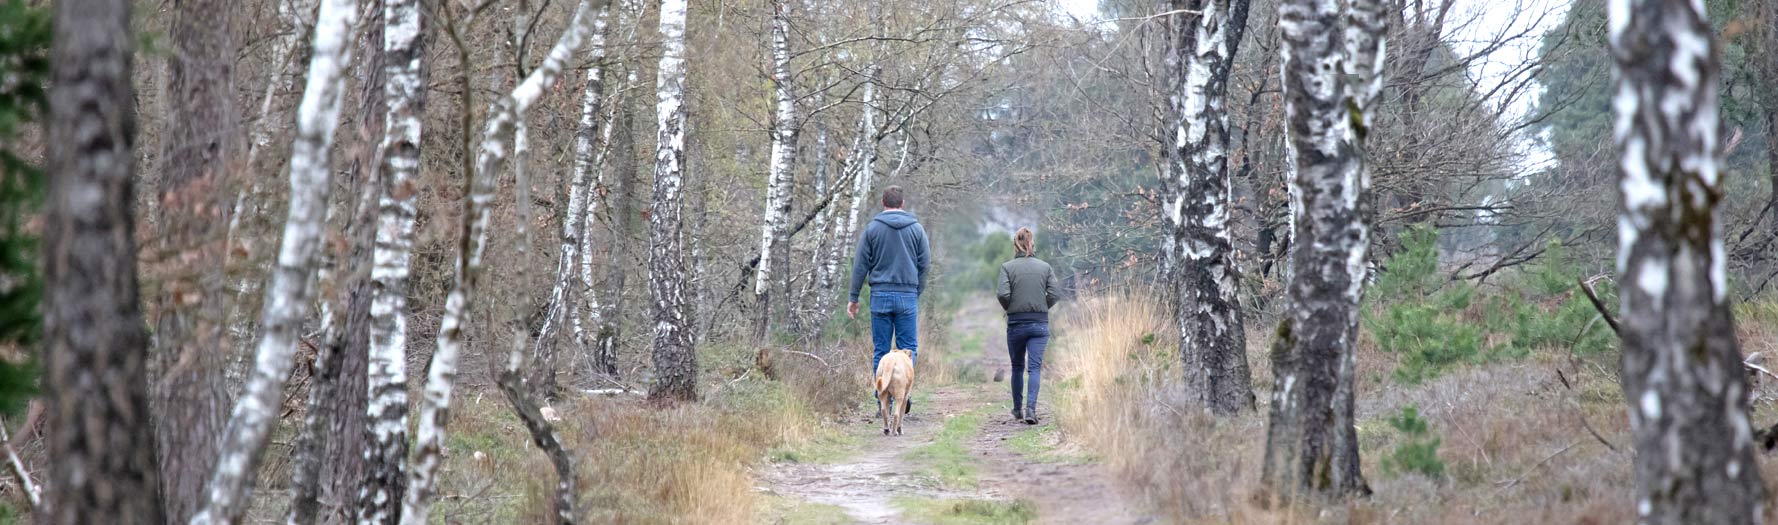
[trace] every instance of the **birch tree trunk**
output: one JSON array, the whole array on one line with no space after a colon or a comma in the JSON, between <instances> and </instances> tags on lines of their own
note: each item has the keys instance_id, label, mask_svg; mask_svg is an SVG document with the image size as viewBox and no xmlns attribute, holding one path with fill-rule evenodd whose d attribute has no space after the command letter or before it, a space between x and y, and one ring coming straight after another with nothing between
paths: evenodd
<instances>
[{"instance_id":1,"label":"birch tree trunk","mask_svg":"<svg viewBox=\"0 0 1778 525\"><path fill-rule=\"evenodd\" d=\"M1623 156L1619 172L1621 198L1618 259L1623 348L1621 380L1635 444L1636 504L1639 522L1652 524L1759 523L1767 506L1748 420L1748 383L1727 297L1726 257L1717 205L1722 198L1719 107L1720 57L1702 3L1668 0L1615 0L1609 4L1609 38L1616 63L1615 140Z\"/></svg>"},{"instance_id":2,"label":"birch tree trunk","mask_svg":"<svg viewBox=\"0 0 1778 525\"><path fill-rule=\"evenodd\" d=\"M1175 274L1175 320L1180 332L1180 347L1188 393L1212 412L1225 415L1255 408L1246 354L1244 326L1237 294L1239 277L1228 227L1233 193L1225 154L1230 139L1226 103L1227 81L1246 23L1249 0L1172 0L1173 10L1197 10L1200 14L1183 16L1184 23L1174 25L1175 33L1194 32L1194 37L1175 36L1175 41L1191 42L1191 52L1183 57L1183 71L1173 77L1183 81L1174 97L1173 150L1170 155L1173 193L1168 202L1172 241L1168 244L1177 249Z\"/></svg>"},{"instance_id":3,"label":"birch tree trunk","mask_svg":"<svg viewBox=\"0 0 1778 525\"><path fill-rule=\"evenodd\" d=\"M377 161L385 114L381 14L375 11L359 44L358 77L364 79L360 84L357 135L350 167L344 172L349 190L343 201L350 211L341 222L346 242L324 250L323 260L317 275L322 338L311 368L305 414L295 447L291 454L293 495L285 520L292 525L312 523L320 516L324 472L333 478L350 478L350 494L356 495L365 470L365 407L367 403L368 331L371 289L366 276L372 261L376 199L379 171L371 165ZM345 503L334 507L351 517L356 498L346 499L336 490L324 500ZM326 223L333 223L331 208ZM326 488L336 489L338 482Z\"/></svg>"},{"instance_id":4,"label":"birch tree trunk","mask_svg":"<svg viewBox=\"0 0 1778 525\"><path fill-rule=\"evenodd\" d=\"M830 279L823 264L831 235L832 218L837 207L830 204L817 213L814 226L815 241L810 251L809 266L809 277L803 285L794 303L797 307L792 316L792 331L802 335L805 341L820 341L809 336L816 336L828 315L831 305L821 297L828 292L821 286ZM828 177L828 134L825 126L816 124L815 165L813 169L814 195L825 196L830 192Z\"/></svg>"},{"instance_id":5,"label":"birch tree trunk","mask_svg":"<svg viewBox=\"0 0 1778 525\"><path fill-rule=\"evenodd\" d=\"M252 480L276 419L282 385L295 354L298 332L311 307L315 269L319 259L330 175L329 152L338 118L345 66L350 60L350 39L358 17L356 2L349 0L324 0L318 16L309 73L298 117L298 135L293 145L290 173L290 204L278 259L262 316L262 333L255 355L254 369L232 412L215 469L205 489L207 497L201 511L191 519L193 524L238 522L247 509Z\"/></svg>"},{"instance_id":6,"label":"birch tree trunk","mask_svg":"<svg viewBox=\"0 0 1778 525\"><path fill-rule=\"evenodd\" d=\"M821 271L820 291L818 296L822 313L829 311L838 285L841 262L848 258L853 245L852 236L856 229L858 215L871 185L870 177L874 173L875 143L873 136L875 132L875 83L867 80L862 97L864 108L861 112L852 142L852 152L845 168L851 181L851 185L846 194L850 197L850 204L845 216L834 224L832 238ZM824 340L826 326L817 327L816 341Z\"/></svg>"},{"instance_id":7,"label":"birch tree trunk","mask_svg":"<svg viewBox=\"0 0 1778 525\"><path fill-rule=\"evenodd\" d=\"M771 298L774 279L783 280L783 276L773 274L788 272L788 224L791 213L798 128L790 65L789 38L789 8L785 0L772 0L772 53L773 67L771 77L775 92L776 110L772 131L770 165L768 169L767 197L759 251L761 256L754 283L757 312L755 336L763 341L771 331L772 307ZM762 354L761 363L769 362L768 354ZM790 296L784 296L786 309L790 306ZM770 345L765 345L761 352L767 352Z\"/></svg>"},{"instance_id":8,"label":"birch tree trunk","mask_svg":"<svg viewBox=\"0 0 1778 525\"><path fill-rule=\"evenodd\" d=\"M156 349L151 367L156 380L151 410L157 438L166 520L181 523L196 513L204 498L203 485L214 469L230 396L230 385L240 385L240 378L226 372L236 350L224 338L227 299L223 263L229 250L222 242L228 222L230 172L239 158L241 142L237 133L217 133L240 125L231 73L237 48L231 30L234 11L227 0L183 0L176 4L168 30L173 50L167 54L167 113L161 141L162 177L158 195L161 233L159 275L164 281L154 317Z\"/></svg>"},{"instance_id":9,"label":"birch tree trunk","mask_svg":"<svg viewBox=\"0 0 1778 525\"><path fill-rule=\"evenodd\" d=\"M605 139L595 166L600 170L599 185L590 189L589 202L604 187L608 172L615 175L610 198L613 232L611 244L607 250L606 281L603 294L594 289L591 241L591 230L596 224L594 208L590 208L582 221L581 250L581 284L588 324L595 327L591 338L591 372L614 378L619 376L617 345L620 338L625 286L633 252L633 234L636 228L635 189L638 183L633 101L630 94L640 83L633 51L637 44L645 8L641 0L621 0L616 24L625 31L623 48L625 52L617 63L626 64L624 82L610 98L608 120L603 130ZM615 165L608 164L605 159L614 154Z\"/></svg>"},{"instance_id":10,"label":"birch tree trunk","mask_svg":"<svg viewBox=\"0 0 1778 525\"><path fill-rule=\"evenodd\" d=\"M133 204L133 125L131 1L123 0L63 0L56 3L46 147L48 184L43 221L43 394L50 409L45 444L52 469L47 470L45 505L38 507L37 523L60 525L163 523L146 375L149 341L139 308Z\"/></svg>"},{"instance_id":11,"label":"birch tree trunk","mask_svg":"<svg viewBox=\"0 0 1778 525\"><path fill-rule=\"evenodd\" d=\"M479 280L489 220L489 209L499 172L506 161L508 142L512 140L518 118L557 80L564 64L591 32L596 9L608 4L602 0L581 0L568 28L553 46L544 61L516 86L512 92L494 103L488 112L475 162L467 174L470 186L463 216L462 235L453 288L448 296L426 385L423 391L414 457L409 466L409 485L403 504L401 523L422 525L428 523L430 506L436 495L437 472L442 460L445 427L447 423L458 360L463 348L463 328L468 319L470 303Z\"/></svg>"},{"instance_id":12,"label":"birch tree trunk","mask_svg":"<svg viewBox=\"0 0 1778 525\"><path fill-rule=\"evenodd\" d=\"M1357 332L1358 305L1363 293L1370 232L1363 209L1370 182L1362 151L1363 128L1354 129L1354 120L1368 123L1369 77L1347 78L1354 72L1380 72L1380 66L1358 60L1381 61L1381 33L1362 32L1357 38L1375 46L1342 46L1355 40L1350 13L1375 12L1374 0L1355 1L1347 12L1337 0L1293 0L1281 5L1279 21L1283 45L1282 83L1285 95L1294 237L1291 272L1287 293L1292 313L1280 328L1272 355L1275 379L1262 479L1274 498L1285 505L1313 494L1328 495L1368 494L1370 490L1361 473L1354 421L1353 363Z\"/></svg>"},{"instance_id":13,"label":"birch tree trunk","mask_svg":"<svg viewBox=\"0 0 1778 525\"><path fill-rule=\"evenodd\" d=\"M372 285L368 380L366 387L368 399L364 431L367 437L366 476L357 494L340 494L359 498L354 515L360 523L398 523L407 480L404 468L408 450L407 321L406 316L410 257L414 239L423 118L425 103L426 68L425 23L417 0L384 0L383 11L384 94L386 106L382 144L382 180L378 187L378 213L371 273Z\"/></svg>"},{"instance_id":14,"label":"birch tree trunk","mask_svg":"<svg viewBox=\"0 0 1778 525\"><path fill-rule=\"evenodd\" d=\"M612 208L610 213L614 223L613 243L608 252L603 311L598 317L594 370L614 378L619 376L618 345L622 338L622 313L625 306L625 290L629 269L633 263L636 239L640 237L638 230L637 192L641 184L638 172L633 106L628 98L620 95L617 101L618 105L614 136L617 143L610 149L618 155L612 168L616 176L615 186L611 196ZM629 84L635 85L636 72L631 67ZM587 223L591 224L592 218L588 216ZM582 252L591 255L590 249Z\"/></svg>"},{"instance_id":15,"label":"birch tree trunk","mask_svg":"<svg viewBox=\"0 0 1778 525\"><path fill-rule=\"evenodd\" d=\"M609 126L603 126L603 64L606 52L605 40L608 32L609 7L600 9L591 37L590 62L583 88L581 114L577 132L567 208L562 217L561 241L555 279L545 309L544 319L533 349L533 357L540 362L553 362L556 358L556 327L566 315L571 319L576 344L584 349L587 340L576 303L570 293L570 281L579 273L583 283L590 283L591 264L579 264L590 261L590 248L583 257L580 249L588 244L586 224L596 209L597 196L592 191L598 185L588 186L599 166L599 150L602 146L601 135L609 136ZM530 380L534 395L552 398L557 390L555 379L555 367L537 366ZM583 286L580 291L594 311L598 312L598 302L589 286Z\"/></svg>"},{"instance_id":16,"label":"birch tree trunk","mask_svg":"<svg viewBox=\"0 0 1778 525\"><path fill-rule=\"evenodd\" d=\"M687 10L687 0L661 0L659 28L662 37L661 52L657 76L657 117L658 129L650 228L649 286L651 302L650 311L654 326L652 350L656 379L649 394L650 399L688 401L696 400L696 358L692 343L693 319L689 318L685 295L685 263L683 251L682 185L684 177L686 112L685 107L686 54L685 37Z\"/></svg>"},{"instance_id":17,"label":"birch tree trunk","mask_svg":"<svg viewBox=\"0 0 1778 525\"><path fill-rule=\"evenodd\" d=\"M852 237L857 231L860 212L872 190L875 167L877 139L876 104L876 80L880 69L876 64L868 66L862 97L863 106L853 144L853 161L848 168L852 172L851 202L845 219L836 226L833 250L827 262L825 272L828 278L822 285L831 294L837 283L840 263L852 256L851 251L855 248Z\"/></svg>"}]
</instances>

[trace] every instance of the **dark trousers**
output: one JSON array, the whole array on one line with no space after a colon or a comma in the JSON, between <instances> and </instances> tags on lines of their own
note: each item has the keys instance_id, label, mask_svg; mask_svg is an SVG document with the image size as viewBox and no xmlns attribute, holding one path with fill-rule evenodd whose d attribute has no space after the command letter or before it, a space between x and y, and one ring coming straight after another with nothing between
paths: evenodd
<instances>
[{"instance_id":1,"label":"dark trousers","mask_svg":"<svg viewBox=\"0 0 1778 525\"><path fill-rule=\"evenodd\" d=\"M1027 417L1034 413L1038 398L1040 387L1043 356L1050 335L1048 322L1022 322L1008 325L1007 331L1008 349L1011 360L1011 387L1014 410L1022 408Z\"/></svg>"}]
</instances>

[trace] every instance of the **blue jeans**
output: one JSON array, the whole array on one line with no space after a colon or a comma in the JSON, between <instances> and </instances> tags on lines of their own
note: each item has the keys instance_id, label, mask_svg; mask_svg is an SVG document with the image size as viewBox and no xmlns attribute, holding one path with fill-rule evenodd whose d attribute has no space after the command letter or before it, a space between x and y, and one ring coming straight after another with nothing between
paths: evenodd
<instances>
[{"instance_id":1,"label":"blue jeans","mask_svg":"<svg viewBox=\"0 0 1778 525\"><path fill-rule=\"evenodd\" d=\"M1011 384L1013 407L1016 411L1023 407L1023 412L1028 418L1034 413L1039 394L1043 356L1050 335L1048 322L1022 322L1008 325L1007 330L1008 349L1011 360Z\"/></svg>"},{"instance_id":2,"label":"blue jeans","mask_svg":"<svg viewBox=\"0 0 1778 525\"><path fill-rule=\"evenodd\" d=\"M917 346L918 294L903 292L874 292L870 294L870 309L872 340L874 349L871 371L874 377L880 359L892 350L897 348L909 350L912 355L917 358Z\"/></svg>"}]
</instances>

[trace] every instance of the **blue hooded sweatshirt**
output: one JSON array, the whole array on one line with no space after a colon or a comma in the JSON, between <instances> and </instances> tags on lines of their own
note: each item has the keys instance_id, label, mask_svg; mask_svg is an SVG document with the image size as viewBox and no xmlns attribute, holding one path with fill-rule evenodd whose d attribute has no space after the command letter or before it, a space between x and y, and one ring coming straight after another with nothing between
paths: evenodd
<instances>
[{"instance_id":1,"label":"blue hooded sweatshirt","mask_svg":"<svg viewBox=\"0 0 1778 525\"><path fill-rule=\"evenodd\" d=\"M888 210L878 214L864 229L857 248L850 287L850 300L857 303L863 285L868 282L873 292L909 292L917 294L923 290L929 265L930 255L926 233L912 214L902 210Z\"/></svg>"}]
</instances>

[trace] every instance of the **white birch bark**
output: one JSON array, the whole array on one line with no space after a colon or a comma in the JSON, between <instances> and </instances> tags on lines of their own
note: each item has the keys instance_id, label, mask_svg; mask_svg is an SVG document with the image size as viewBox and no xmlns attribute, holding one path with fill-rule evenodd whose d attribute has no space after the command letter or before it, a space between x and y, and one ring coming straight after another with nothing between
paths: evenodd
<instances>
[{"instance_id":1,"label":"white birch bark","mask_svg":"<svg viewBox=\"0 0 1778 525\"><path fill-rule=\"evenodd\" d=\"M1636 452L1634 499L1639 524L1761 523L1768 504L1749 417L1749 383L1728 298L1727 263L1720 209L1723 191L1720 103L1721 55L1703 2L1614 0L1608 3L1609 43L1615 63L1614 136L1620 154L1617 270L1619 275L1622 349L1620 378Z\"/></svg>"},{"instance_id":2,"label":"white birch bark","mask_svg":"<svg viewBox=\"0 0 1778 525\"><path fill-rule=\"evenodd\" d=\"M1190 53L1179 62L1183 69L1170 77L1181 81L1174 102L1173 140L1169 157L1172 193L1167 204L1168 246L1178 250L1172 258L1181 263L1173 268L1174 310L1188 394L1214 413L1229 414L1255 407L1246 355L1244 326L1237 294L1239 273L1235 265L1228 225L1233 193L1225 154L1229 139L1226 104L1227 82L1247 18L1248 0L1214 0L1199 2L1173 1L1174 10L1197 8L1199 14L1183 16L1173 30L1194 32Z\"/></svg>"},{"instance_id":3,"label":"white birch bark","mask_svg":"<svg viewBox=\"0 0 1778 525\"><path fill-rule=\"evenodd\" d=\"M818 335L830 305L822 296L829 292L821 287L829 280L824 262L831 237L830 223L837 207L830 204L817 212L813 231L814 241L809 258L809 279L802 285L797 305L805 309L791 318L800 324L792 329L806 337ZM825 196L829 193L828 168L828 134L825 126L817 124L815 146L816 159L813 174L815 195Z\"/></svg>"},{"instance_id":4,"label":"white birch bark","mask_svg":"<svg viewBox=\"0 0 1778 525\"><path fill-rule=\"evenodd\" d=\"M629 94L639 83L637 67L626 67L623 85L615 89L610 101L601 105L607 108L597 155L589 167L598 171L597 179L588 189L586 209L580 222L579 244L579 276L580 296L570 308L577 342L581 349L592 354L587 360L591 371L615 375L614 342L603 334L615 330L605 311L621 302L621 297L609 298L610 304L602 304L595 288L592 241L600 190L606 187L606 175L615 171L607 167L606 161L612 152L614 131L618 125L618 115L627 108ZM624 28L624 49L635 49L644 7L640 0L623 0L618 7L617 27ZM621 284L614 282L607 289L621 295ZM634 158L632 152L624 152L620 158L630 159L632 169ZM587 326L597 327L598 334L587 333ZM630 177L632 173L618 173L619 178Z\"/></svg>"},{"instance_id":5,"label":"white birch bark","mask_svg":"<svg viewBox=\"0 0 1778 525\"><path fill-rule=\"evenodd\" d=\"M773 70L771 75L776 99L776 111L772 134L766 205L760 243L760 260L755 276L754 286L759 319L757 336L764 337L770 333L771 300L774 270L787 272L789 268L777 269L772 265L789 262L782 252L787 249L787 231L792 202L793 168L795 162L798 128L790 67L788 6L784 0L773 0L772 49Z\"/></svg>"},{"instance_id":6,"label":"white birch bark","mask_svg":"<svg viewBox=\"0 0 1778 525\"><path fill-rule=\"evenodd\" d=\"M696 399L696 357L692 347L692 320L688 315L685 297L685 271L682 207L686 133L685 82L687 0L662 0L660 11L661 54L657 76L657 144L652 212L650 216L650 278L651 316L654 322L652 350L657 379L651 389L649 398L687 401Z\"/></svg>"},{"instance_id":7,"label":"white birch bark","mask_svg":"<svg viewBox=\"0 0 1778 525\"><path fill-rule=\"evenodd\" d=\"M1340 65L1355 58L1346 56L1353 49L1382 60L1382 33L1362 35L1369 45L1351 46L1353 33L1340 23L1352 11L1381 12L1375 5L1350 7L1346 4L1375 4L1377 0L1292 0L1280 6L1279 23L1283 46L1281 72L1285 93L1293 236L1288 298L1292 307L1272 355L1275 380L1262 477L1271 494L1289 503L1307 495L1367 495L1371 490L1361 474L1353 407L1354 360L1360 299L1363 293L1370 233L1365 206L1371 178L1363 160L1363 137L1354 126L1354 113L1371 112L1367 88L1349 86L1351 71L1379 72L1371 68L1352 69Z\"/></svg>"},{"instance_id":8,"label":"white birch bark","mask_svg":"<svg viewBox=\"0 0 1778 525\"><path fill-rule=\"evenodd\" d=\"M830 281L837 280L838 264L843 260L850 257L853 248L852 236L857 232L859 215L872 190L875 167L877 140L876 105L876 81L879 68L873 64L867 68L868 73L862 95L863 107L854 144L854 165L848 168L854 171L852 177L851 200L846 219L836 226L834 256L829 259L827 272L830 276ZM833 282L828 282L826 287L830 289Z\"/></svg>"},{"instance_id":9,"label":"white birch bark","mask_svg":"<svg viewBox=\"0 0 1778 525\"><path fill-rule=\"evenodd\" d=\"M590 261L590 251L581 251L583 247L590 249L584 225L596 208L597 196L592 194L597 185L588 186L598 165L601 144L608 143L608 126L603 126L602 95L604 90L603 63L606 53L605 41L608 30L609 7L600 9L591 37L590 64L583 87L581 114L577 132L567 208L563 216L560 249L555 278L546 306L545 315L533 348L533 356L540 360L554 353L556 328L564 316L570 317L577 347L584 349L588 345L581 316L575 309L569 293L570 281L578 274L585 282L590 280L591 264L576 264L583 260ZM586 299L597 309L597 297L585 295ZM593 292L584 286L580 293L589 294Z\"/></svg>"},{"instance_id":10,"label":"white birch bark","mask_svg":"<svg viewBox=\"0 0 1778 525\"><path fill-rule=\"evenodd\" d=\"M280 72L289 70L299 58L303 37L309 34L313 23L306 18L316 10L316 0L284 0L277 3L278 19L289 28L289 33L280 38L274 48L274 56ZM261 100L259 111L247 149L245 166L252 170L258 167L257 160L263 148L271 143L273 130L271 112L277 93L290 90L298 77L294 75L286 75L268 82ZM230 304L230 336L242 345L251 337L253 317L241 308L246 302L243 298L258 294L257 280L251 277L257 272L245 272L234 287L235 292ZM250 205L256 207L251 215L257 216L262 208L261 177L251 177L250 189L237 195L228 227L226 258L232 258L237 234L243 216ZM246 369L245 363L231 363L227 369L230 385L240 384L240 377L233 377ZM229 260L225 259L224 267L228 267Z\"/></svg>"},{"instance_id":11,"label":"white birch bark","mask_svg":"<svg viewBox=\"0 0 1778 525\"><path fill-rule=\"evenodd\" d=\"M409 466L409 487L404 500L401 523L419 525L427 523L430 507L436 491L437 472L442 460L444 431L448 418L457 365L464 344L462 330L467 321L485 250L489 211L498 172L507 159L507 142L512 139L517 120L558 77L564 64L591 32L596 8L607 4L604 0L581 0L569 27L554 45L545 60L508 94L490 107L471 178L472 190L465 210L462 249L457 260L454 286L448 296L426 385L423 391L415 445L416 454Z\"/></svg>"},{"instance_id":12,"label":"white birch bark","mask_svg":"<svg viewBox=\"0 0 1778 525\"><path fill-rule=\"evenodd\" d=\"M416 215L417 177L420 165L424 88L421 69L424 57L422 16L416 0L385 0L384 5L385 96L387 105L383 144L382 180L378 192L378 213L371 273L372 286L366 429L370 439L366 452L368 477L359 494L358 519L361 523L392 523L398 519L406 483L408 408L406 359L407 337L407 289Z\"/></svg>"},{"instance_id":13,"label":"white birch bark","mask_svg":"<svg viewBox=\"0 0 1778 525\"><path fill-rule=\"evenodd\" d=\"M311 307L316 266L319 260L330 176L329 152L338 120L345 67L350 60L351 36L357 21L357 6L354 0L325 0L318 15L308 76L298 116L298 133L292 148L290 174L290 203L277 263L262 314L262 330L251 375L232 412L214 473L206 486L209 500L191 522L197 524L238 522L247 509L252 478L274 426L281 387L296 353L298 332Z\"/></svg>"}]
</instances>

